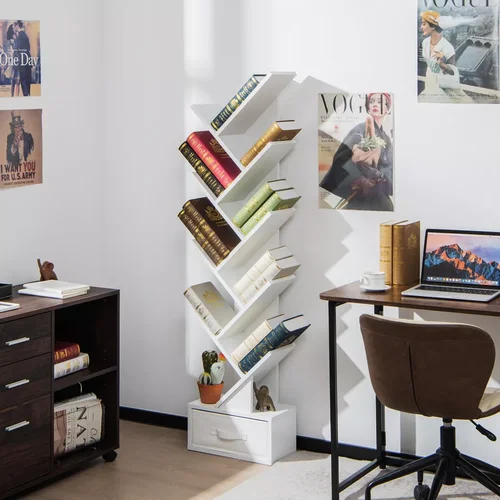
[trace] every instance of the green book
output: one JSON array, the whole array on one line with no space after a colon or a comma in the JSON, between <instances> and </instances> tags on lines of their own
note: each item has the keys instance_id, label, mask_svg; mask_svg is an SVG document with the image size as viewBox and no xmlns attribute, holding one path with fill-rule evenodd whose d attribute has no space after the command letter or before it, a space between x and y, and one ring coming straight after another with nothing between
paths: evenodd
<instances>
[{"instance_id":1,"label":"green book","mask_svg":"<svg viewBox=\"0 0 500 500\"><path fill-rule=\"evenodd\" d=\"M246 236L266 215L266 214L272 211L287 209L293 207L301 197L296 192L293 188L275 192L268 199L250 218L242 227L242 231Z\"/></svg>"},{"instance_id":2,"label":"green book","mask_svg":"<svg viewBox=\"0 0 500 500\"><path fill-rule=\"evenodd\" d=\"M284 179L279 179L277 180L269 181L264 184L237 213L232 220L235 225L241 228L248 220L263 204L274 192L292 188Z\"/></svg>"}]
</instances>

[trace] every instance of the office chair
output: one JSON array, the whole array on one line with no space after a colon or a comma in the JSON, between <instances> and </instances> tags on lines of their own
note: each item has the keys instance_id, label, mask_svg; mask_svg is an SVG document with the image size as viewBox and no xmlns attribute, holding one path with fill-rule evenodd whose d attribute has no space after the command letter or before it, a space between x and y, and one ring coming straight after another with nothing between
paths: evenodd
<instances>
[{"instance_id":1,"label":"office chair","mask_svg":"<svg viewBox=\"0 0 500 500\"><path fill-rule=\"evenodd\" d=\"M462 454L456 449L455 428L452 424L452 419L473 420L493 415L500 412L500 390L486 388L494 365L495 357L495 346L489 334L480 328L466 324L431 322L385 318L381 316L364 314L359 320L367 357L370 378L377 397L386 407L403 412L431 417L440 417L443 421L440 434L440 446L434 454L411 462L369 483L365 492L365 500L371 500L371 491L374 487L412 473L418 473L414 495L416 500L436 500L443 484L454 485L457 469L500 496L500 486L487 476L485 472L500 475L500 469L474 458ZM423 471L433 466L437 467L431 488L423 484ZM480 431L492 440L496 439L493 434L473 422Z\"/></svg>"}]
</instances>

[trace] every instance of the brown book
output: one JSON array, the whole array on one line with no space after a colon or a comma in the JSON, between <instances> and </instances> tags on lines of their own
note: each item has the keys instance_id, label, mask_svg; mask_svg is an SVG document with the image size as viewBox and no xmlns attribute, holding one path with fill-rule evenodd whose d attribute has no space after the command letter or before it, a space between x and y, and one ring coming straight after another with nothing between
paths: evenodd
<instances>
[{"instance_id":1,"label":"brown book","mask_svg":"<svg viewBox=\"0 0 500 500\"><path fill-rule=\"evenodd\" d=\"M407 222L398 223L393 226L393 285L410 285L419 282L420 254L420 221L405 221Z\"/></svg>"},{"instance_id":2,"label":"brown book","mask_svg":"<svg viewBox=\"0 0 500 500\"><path fill-rule=\"evenodd\" d=\"M215 208L207 197L188 200L183 207L185 212L197 225L197 226L220 255L224 258L240 243L240 239L217 209Z\"/></svg>"},{"instance_id":3,"label":"brown book","mask_svg":"<svg viewBox=\"0 0 500 500\"><path fill-rule=\"evenodd\" d=\"M59 341L55 341L54 354L54 364L64 361L72 359L78 357L80 353L80 348L79 344L71 342Z\"/></svg>"},{"instance_id":4,"label":"brown book","mask_svg":"<svg viewBox=\"0 0 500 500\"><path fill-rule=\"evenodd\" d=\"M207 238L201 231L194 220L182 209L178 216L178 217L183 223L190 232L201 247L216 266L218 266L223 260L223 258L208 240Z\"/></svg>"},{"instance_id":5,"label":"brown book","mask_svg":"<svg viewBox=\"0 0 500 500\"><path fill-rule=\"evenodd\" d=\"M278 120L272 124L270 128L263 134L241 159L240 161L244 166L248 166L252 161L264 148L269 142L285 141L292 140L301 130L301 128L297 128L296 124L294 120Z\"/></svg>"},{"instance_id":6,"label":"brown book","mask_svg":"<svg viewBox=\"0 0 500 500\"><path fill-rule=\"evenodd\" d=\"M393 285L393 228L394 224L401 223L407 221L390 220L380 224L380 241L379 246L380 250L379 257L379 263L380 271L385 272L385 283L389 285Z\"/></svg>"}]
</instances>

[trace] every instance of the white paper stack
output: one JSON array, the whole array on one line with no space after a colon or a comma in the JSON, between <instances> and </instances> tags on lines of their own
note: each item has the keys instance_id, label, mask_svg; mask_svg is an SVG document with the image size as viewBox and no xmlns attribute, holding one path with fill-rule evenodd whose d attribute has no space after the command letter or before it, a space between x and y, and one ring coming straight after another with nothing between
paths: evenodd
<instances>
[{"instance_id":1,"label":"white paper stack","mask_svg":"<svg viewBox=\"0 0 500 500\"><path fill-rule=\"evenodd\" d=\"M90 286L82 284L55 280L48 280L44 281L41 281L24 284L22 289L19 290L19 294L33 295L52 298L57 298L61 299L73 297L86 294L90 288Z\"/></svg>"}]
</instances>

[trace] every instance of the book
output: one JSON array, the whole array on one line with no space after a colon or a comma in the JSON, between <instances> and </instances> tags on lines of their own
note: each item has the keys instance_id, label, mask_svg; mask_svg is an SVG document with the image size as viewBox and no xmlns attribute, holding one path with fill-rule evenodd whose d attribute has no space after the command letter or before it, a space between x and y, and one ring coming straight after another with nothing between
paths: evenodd
<instances>
[{"instance_id":1,"label":"book","mask_svg":"<svg viewBox=\"0 0 500 500\"><path fill-rule=\"evenodd\" d=\"M223 256L217 252L217 250L208 240L205 234L201 230L198 226L196 222L187 214L186 214L185 210L181 210L181 211L178 215L178 217L185 226L190 232L201 247L211 260L217 267L223 260Z\"/></svg>"},{"instance_id":2,"label":"book","mask_svg":"<svg viewBox=\"0 0 500 500\"><path fill-rule=\"evenodd\" d=\"M58 363L63 361L72 359L78 357L80 353L80 348L79 344L73 342L59 341L55 341L54 352L54 363Z\"/></svg>"},{"instance_id":3,"label":"book","mask_svg":"<svg viewBox=\"0 0 500 500\"><path fill-rule=\"evenodd\" d=\"M54 379L62 377L71 373L85 369L89 366L89 354L81 352L77 357L70 359L54 364Z\"/></svg>"},{"instance_id":4,"label":"book","mask_svg":"<svg viewBox=\"0 0 500 500\"><path fill-rule=\"evenodd\" d=\"M247 288L252 285L255 280L264 272L267 267L277 260L292 256L291 251L285 246L280 246L266 251L257 261L243 276L233 287L236 292L240 294Z\"/></svg>"},{"instance_id":5,"label":"book","mask_svg":"<svg viewBox=\"0 0 500 500\"><path fill-rule=\"evenodd\" d=\"M248 166L253 160L265 147L269 142L288 141L293 139L301 130L301 128L297 128L297 123L293 120L278 120L273 123L246 153L239 161L245 166Z\"/></svg>"},{"instance_id":6,"label":"book","mask_svg":"<svg viewBox=\"0 0 500 500\"><path fill-rule=\"evenodd\" d=\"M235 225L241 228L248 220L263 204L274 192L287 189L291 189L291 186L287 183L285 179L277 179L279 180L274 180L264 183L242 208L235 215L232 220Z\"/></svg>"},{"instance_id":7,"label":"book","mask_svg":"<svg viewBox=\"0 0 500 500\"><path fill-rule=\"evenodd\" d=\"M419 282L420 256L420 221L407 221L398 223L393 226L393 266L392 273L394 285L410 285Z\"/></svg>"},{"instance_id":8,"label":"book","mask_svg":"<svg viewBox=\"0 0 500 500\"><path fill-rule=\"evenodd\" d=\"M53 293L58 293L63 296L67 294L75 293L81 291L86 291L90 289L90 286L82 284L63 281L52 279L54 280L49 280L33 282L23 284L24 289L25 288L43 291L47 291Z\"/></svg>"},{"instance_id":9,"label":"book","mask_svg":"<svg viewBox=\"0 0 500 500\"><path fill-rule=\"evenodd\" d=\"M224 299L215 287L211 282L206 282L200 284L194 285L190 287L184 292L184 296L193 307L198 315L214 335L218 335L223 328L233 319L236 313Z\"/></svg>"},{"instance_id":10,"label":"book","mask_svg":"<svg viewBox=\"0 0 500 500\"><path fill-rule=\"evenodd\" d=\"M217 131L258 85L266 75L264 74L253 74L230 100L211 122L211 126Z\"/></svg>"},{"instance_id":11,"label":"book","mask_svg":"<svg viewBox=\"0 0 500 500\"><path fill-rule=\"evenodd\" d=\"M58 292L39 290L28 288L23 288L18 290L18 293L22 295L30 295L44 297L48 298L65 299L87 294L89 290L78 291L69 293L62 294Z\"/></svg>"},{"instance_id":12,"label":"book","mask_svg":"<svg viewBox=\"0 0 500 500\"><path fill-rule=\"evenodd\" d=\"M258 343L238 364L239 368L245 373L249 371L270 351L283 347L292 343L304 333L310 325L306 320L303 315L298 315L281 322Z\"/></svg>"},{"instance_id":13,"label":"book","mask_svg":"<svg viewBox=\"0 0 500 500\"><path fill-rule=\"evenodd\" d=\"M301 266L293 256L274 261L262 272L252 284L241 293L240 297L245 302L249 302L258 292L262 288L269 282L290 276Z\"/></svg>"},{"instance_id":14,"label":"book","mask_svg":"<svg viewBox=\"0 0 500 500\"><path fill-rule=\"evenodd\" d=\"M232 358L238 363L264 338L282 321L285 319L284 313L279 315L269 318L264 321L235 349L231 353Z\"/></svg>"},{"instance_id":15,"label":"book","mask_svg":"<svg viewBox=\"0 0 500 500\"><path fill-rule=\"evenodd\" d=\"M75 450L89 446L101 441L104 435L104 406L101 400L97 398L95 394L90 393L78 397L63 401L54 405L54 456L60 456Z\"/></svg>"},{"instance_id":16,"label":"book","mask_svg":"<svg viewBox=\"0 0 500 500\"><path fill-rule=\"evenodd\" d=\"M199 156L198 156L187 142L183 142L179 148L180 151L194 169L201 179L216 197L220 196L224 190L223 186L203 162Z\"/></svg>"},{"instance_id":17,"label":"book","mask_svg":"<svg viewBox=\"0 0 500 500\"><path fill-rule=\"evenodd\" d=\"M189 200L184 204L183 209L188 216L194 221L199 229L206 237L211 244L224 259L241 241L239 237L233 230L225 219L206 196L201 198L193 199Z\"/></svg>"},{"instance_id":18,"label":"book","mask_svg":"<svg viewBox=\"0 0 500 500\"><path fill-rule=\"evenodd\" d=\"M301 197L296 192L294 188L274 192L269 198L248 220L241 228L242 231L246 236L269 212L291 208L298 202Z\"/></svg>"},{"instance_id":19,"label":"book","mask_svg":"<svg viewBox=\"0 0 500 500\"><path fill-rule=\"evenodd\" d=\"M385 272L385 283L392 286L392 271L393 263L392 259L393 247L393 228L394 224L404 222L404 220L400 221L396 220L390 220L380 224L379 257L379 261L380 271Z\"/></svg>"},{"instance_id":20,"label":"book","mask_svg":"<svg viewBox=\"0 0 500 500\"><path fill-rule=\"evenodd\" d=\"M198 131L190 134L187 139L187 142L208 168L214 175L224 188L228 187L241 172L238 166L231 158L209 131Z\"/></svg>"}]
</instances>

